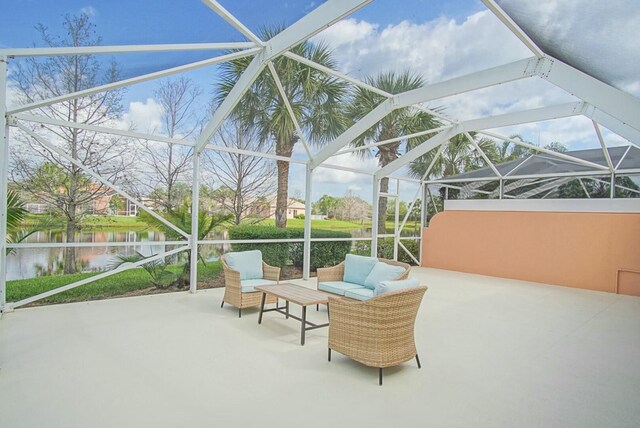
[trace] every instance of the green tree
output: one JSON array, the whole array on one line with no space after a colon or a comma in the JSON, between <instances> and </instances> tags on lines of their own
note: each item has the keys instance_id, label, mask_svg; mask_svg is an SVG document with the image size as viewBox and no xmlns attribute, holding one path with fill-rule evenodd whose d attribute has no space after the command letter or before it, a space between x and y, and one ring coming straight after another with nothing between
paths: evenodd
<instances>
[{"instance_id":1,"label":"green tree","mask_svg":"<svg viewBox=\"0 0 640 428\"><path fill-rule=\"evenodd\" d=\"M413 108L405 108L393 111L379 122L359 136L353 143L356 146L361 146L367 143L401 137L405 135L441 126L439 122L430 114ZM423 79L419 76L406 71L398 74L394 72L383 73L365 78L365 82L389 93L396 94L421 87L424 83ZM355 91L351 102L347 108L347 114L354 122L360 120L378 105L387 98L380 95L359 87ZM403 140L377 147L376 156L381 167L388 165L400 156L405 146L412 147L425 141L429 137L420 137L407 140ZM381 198L378 210L378 233L385 233L385 222L387 207L387 198ZM385 176L380 183L380 192L388 193L389 179ZM367 149L357 152L363 156L370 156L371 152Z\"/></svg>"},{"instance_id":2,"label":"green tree","mask_svg":"<svg viewBox=\"0 0 640 428\"><path fill-rule=\"evenodd\" d=\"M339 198L324 194L319 200L312 204L312 208L314 213L318 214L325 215L329 218L335 218L337 210L340 204L340 198Z\"/></svg>"},{"instance_id":3,"label":"green tree","mask_svg":"<svg viewBox=\"0 0 640 428\"><path fill-rule=\"evenodd\" d=\"M311 144L321 144L339 135L345 128L346 122L343 110L347 86L344 82L299 62L284 56L280 56L273 60L273 64L281 81L297 120ZM245 94L233 113L234 118L255 132L260 141L271 141L275 143L275 151L278 156L291 157L294 147L300 138L290 117L269 69L265 69L258 77L250 89ZM252 60L248 57L221 64L221 77L217 87L216 102L221 102L228 94ZM275 220L276 227L286 228L288 196L289 162L278 160L277 165L277 175L278 179ZM326 67L335 68L336 64L331 50L323 43L313 43L305 41L291 49L292 52ZM261 30L260 35L263 40L270 39L282 30L282 26Z\"/></svg>"}]
</instances>

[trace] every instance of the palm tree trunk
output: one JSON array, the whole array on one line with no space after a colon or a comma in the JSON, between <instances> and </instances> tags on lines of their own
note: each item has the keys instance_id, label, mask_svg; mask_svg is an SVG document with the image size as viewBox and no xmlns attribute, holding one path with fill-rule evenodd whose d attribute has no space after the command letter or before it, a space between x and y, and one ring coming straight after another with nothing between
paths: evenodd
<instances>
[{"instance_id":1,"label":"palm tree trunk","mask_svg":"<svg viewBox=\"0 0 640 428\"><path fill-rule=\"evenodd\" d=\"M394 144L391 144L380 149L379 156L379 166L382 168L389 164L398 158L398 143ZM378 234L386 234L386 218L388 202L388 197L381 197L378 207ZM389 177L385 177L380 180L380 193L388 193L389 189ZM381 135L380 139L392 138Z\"/></svg>"},{"instance_id":2,"label":"palm tree trunk","mask_svg":"<svg viewBox=\"0 0 640 428\"><path fill-rule=\"evenodd\" d=\"M275 226L278 228L286 228L287 220L288 190L289 162L279 160L277 161L278 185L276 202L275 221Z\"/></svg>"},{"instance_id":3,"label":"palm tree trunk","mask_svg":"<svg viewBox=\"0 0 640 428\"><path fill-rule=\"evenodd\" d=\"M277 163L278 185L276 201L275 222L275 226L278 228L286 228L287 220L288 196L288 186L289 170L290 166L289 162L278 160ZM276 144L276 154L280 156L291 157L294 145L297 141L297 137L293 137L289 140L284 142L280 141Z\"/></svg>"}]
</instances>

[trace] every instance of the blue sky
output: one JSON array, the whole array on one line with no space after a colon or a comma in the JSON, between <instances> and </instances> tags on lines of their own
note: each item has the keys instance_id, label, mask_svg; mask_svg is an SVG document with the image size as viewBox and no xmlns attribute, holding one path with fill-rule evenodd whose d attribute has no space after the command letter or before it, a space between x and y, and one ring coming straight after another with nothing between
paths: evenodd
<instances>
[{"instance_id":1,"label":"blue sky","mask_svg":"<svg viewBox=\"0 0 640 428\"><path fill-rule=\"evenodd\" d=\"M437 81L527 57L531 54L484 6L480 0L417 0L411 1L377 0L317 36L334 47L341 71L360 77L381 71L409 69L423 75L427 82ZM0 48L42 46L34 25L41 23L58 34L64 14L89 13L105 45L131 44L242 41L243 37L199 0L132 0L128 1L76 0L13 0L0 16ZM549 105L571 100L570 96L544 82L522 81L439 101L438 106L451 116L463 119ZM221 0L222 4L254 32L262 26L292 23L317 6L318 1ZM529 140L543 145L558 140L571 148L596 147L597 143L590 121L577 118L502 130L504 134L520 133ZM210 57L211 51L163 54L131 54L114 56L122 68L124 78ZM366 198L371 194L370 178L342 171L318 170L313 200L325 193L341 194L350 189ZM158 110L152 99L156 81L130 87L125 98L125 107L140 129L157 119ZM210 68L188 74L202 86L207 98L212 92L216 74ZM341 165L375 168L375 160L363 161L346 155L330 160ZM301 193L301 168L292 168L291 193ZM567 6L560 0L544 0L546 11ZM620 42L631 48L639 47L637 37L620 37ZM571 29L570 22L554 22L556 26ZM590 0L574 0L576 9ZM619 140L605 131L605 136L615 143ZM640 83L635 90L640 93Z\"/></svg>"}]
</instances>

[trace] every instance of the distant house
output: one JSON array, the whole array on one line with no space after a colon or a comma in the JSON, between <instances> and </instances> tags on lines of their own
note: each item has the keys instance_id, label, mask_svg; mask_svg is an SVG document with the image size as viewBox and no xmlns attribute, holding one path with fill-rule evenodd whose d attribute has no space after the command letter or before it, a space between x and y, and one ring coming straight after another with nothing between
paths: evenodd
<instances>
[{"instance_id":1,"label":"distant house","mask_svg":"<svg viewBox=\"0 0 640 428\"><path fill-rule=\"evenodd\" d=\"M249 202L249 208L246 215L250 216L268 218L275 218L276 204L277 195L271 195L269 196L255 199ZM296 216L305 212L305 204L295 199L290 198L288 199L287 214L287 219L292 219Z\"/></svg>"}]
</instances>

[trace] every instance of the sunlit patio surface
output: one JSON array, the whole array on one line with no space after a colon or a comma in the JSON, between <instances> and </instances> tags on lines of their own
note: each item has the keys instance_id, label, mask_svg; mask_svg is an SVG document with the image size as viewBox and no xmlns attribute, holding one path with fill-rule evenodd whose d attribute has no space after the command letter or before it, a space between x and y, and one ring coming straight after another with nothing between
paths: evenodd
<instances>
[{"instance_id":1,"label":"sunlit patio surface","mask_svg":"<svg viewBox=\"0 0 640 428\"><path fill-rule=\"evenodd\" d=\"M423 369L418 369L413 361L385 371L384 386L377 386L377 372L336 353L327 363L327 329L308 331L306 346L299 345L299 324L274 312L266 313L262 325L257 324L258 310L245 310L240 320L232 307L219 308L223 289L200 291L195 295L179 293L22 309L6 315L0 323L0 427L263 427L267 426L342 427L485 426L640 427L640 298L435 270L415 268L411 274L430 286L418 316L416 338ZM325 321L326 310L310 311L311 320ZM314 288L314 281L295 281Z\"/></svg>"}]
</instances>

